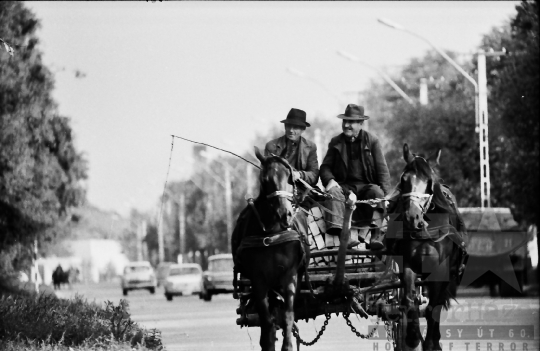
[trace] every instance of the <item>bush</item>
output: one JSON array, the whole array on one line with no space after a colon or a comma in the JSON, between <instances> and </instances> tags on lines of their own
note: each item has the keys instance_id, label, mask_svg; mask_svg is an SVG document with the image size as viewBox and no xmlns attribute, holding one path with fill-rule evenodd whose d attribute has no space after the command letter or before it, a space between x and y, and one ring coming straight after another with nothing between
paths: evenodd
<instances>
[{"instance_id":1,"label":"bush","mask_svg":"<svg viewBox=\"0 0 540 351\"><path fill-rule=\"evenodd\" d=\"M112 341L105 346L96 344L85 344L77 346L52 345L45 342L25 341L20 340L10 341L4 341L0 340L0 350L7 351L19 351L23 350L28 351L98 351L145 351L149 350L146 346L140 345L133 347L130 344Z\"/></svg>"},{"instance_id":2,"label":"bush","mask_svg":"<svg viewBox=\"0 0 540 351\"><path fill-rule=\"evenodd\" d=\"M48 345L52 347L70 346L96 347L102 349L120 343L128 343L132 346L143 345L150 349L159 350L163 348L159 330L142 330L130 317L127 300L121 300L118 307L108 300L104 309L95 303L89 303L80 296L76 296L73 300L63 300L51 295L40 294L32 296L16 295L4 296L0 298L0 340L7 348L8 342L25 342L35 347L41 345ZM56 350L54 347L46 350Z\"/></svg>"}]
</instances>

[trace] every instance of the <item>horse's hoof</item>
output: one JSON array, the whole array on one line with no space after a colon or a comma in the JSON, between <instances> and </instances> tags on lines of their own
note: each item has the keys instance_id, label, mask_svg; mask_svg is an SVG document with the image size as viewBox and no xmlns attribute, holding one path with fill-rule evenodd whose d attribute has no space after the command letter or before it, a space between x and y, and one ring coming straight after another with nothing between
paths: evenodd
<instances>
[{"instance_id":1,"label":"horse's hoof","mask_svg":"<svg viewBox=\"0 0 540 351\"><path fill-rule=\"evenodd\" d=\"M442 351L442 349L439 344L439 346L438 346L431 342L427 343L423 343L422 346L422 350L425 351Z\"/></svg>"}]
</instances>

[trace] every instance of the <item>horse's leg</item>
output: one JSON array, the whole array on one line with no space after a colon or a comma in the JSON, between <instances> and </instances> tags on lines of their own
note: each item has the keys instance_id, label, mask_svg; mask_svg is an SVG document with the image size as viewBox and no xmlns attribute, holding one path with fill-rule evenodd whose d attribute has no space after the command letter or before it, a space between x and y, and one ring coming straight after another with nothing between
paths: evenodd
<instances>
[{"instance_id":1,"label":"horse's leg","mask_svg":"<svg viewBox=\"0 0 540 351\"><path fill-rule=\"evenodd\" d=\"M423 350L428 351L437 351L442 350L439 343L441 338L440 329L440 320L442 309L447 304L445 292L448 286L448 282L431 282L428 287L429 303L426 309L425 316L427 323L427 331L425 340L423 344Z\"/></svg>"},{"instance_id":2,"label":"horse's leg","mask_svg":"<svg viewBox=\"0 0 540 351\"><path fill-rule=\"evenodd\" d=\"M283 327L284 333L284 337L282 347L282 351L293 351L292 334L292 330L294 322L294 302L296 293L297 285L297 276L296 274L291 277L288 284L285 287L285 297L284 295L285 303L284 323Z\"/></svg>"},{"instance_id":3,"label":"horse's leg","mask_svg":"<svg viewBox=\"0 0 540 351\"><path fill-rule=\"evenodd\" d=\"M270 310L268 293L267 288L265 292L255 293L256 304L256 308L258 313L260 324L261 333L260 338L260 345L262 351L275 351L276 332L275 329L274 318ZM255 286L256 282L251 284Z\"/></svg>"},{"instance_id":4,"label":"horse's leg","mask_svg":"<svg viewBox=\"0 0 540 351\"><path fill-rule=\"evenodd\" d=\"M411 268L405 265L403 273L404 287L404 295L402 300L402 304L405 309L406 327L405 343L407 347L411 348L412 350L416 350L420 343L420 339L419 316L417 307L415 302L416 294L415 283L416 275Z\"/></svg>"}]
</instances>

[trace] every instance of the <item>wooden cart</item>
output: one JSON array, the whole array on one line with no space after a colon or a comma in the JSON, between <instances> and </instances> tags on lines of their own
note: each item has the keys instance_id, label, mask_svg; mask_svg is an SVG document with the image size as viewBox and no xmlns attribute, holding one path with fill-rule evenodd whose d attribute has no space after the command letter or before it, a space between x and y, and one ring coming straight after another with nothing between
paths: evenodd
<instances>
[{"instance_id":1,"label":"wooden cart","mask_svg":"<svg viewBox=\"0 0 540 351\"><path fill-rule=\"evenodd\" d=\"M313 345L323 334L332 313L343 316L352 332L361 338L370 338L377 329L373 329L366 334L359 333L349 320L349 315L354 313L361 317L376 316L383 322L388 339L393 341L394 350L402 350L404 332L402 320L404 313L400 307L401 289L402 285L398 277L397 266L383 250L376 251L346 248L351 232L351 219L357 201L353 193L347 201L341 238L337 248L312 250L310 254L310 263L307 268L309 280L302 276L299 282L294 308L295 312L295 321L311 319L323 315L327 318L314 340L306 341L302 339L296 326L292 329L298 345ZM250 280L238 277L239 301L237 325L250 327L259 326L258 315L250 298L251 294ZM427 301L422 297L421 288L424 282L418 281L416 285L418 290L418 299L417 303L420 307L420 314L422 317ZM274 309L276 321L280 321L279 309ZM309 240L313 247L313 237ZM316 215L311 214L314 218L319 219ZM280 299L279 294L275 298Z\"/></svg>"}]
</instances>

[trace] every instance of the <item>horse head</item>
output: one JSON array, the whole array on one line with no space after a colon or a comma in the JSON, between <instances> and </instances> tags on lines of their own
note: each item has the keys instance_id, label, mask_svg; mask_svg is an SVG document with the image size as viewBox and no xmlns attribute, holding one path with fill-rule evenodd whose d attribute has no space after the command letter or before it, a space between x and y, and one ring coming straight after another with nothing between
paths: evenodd
<instances>
[{"instance_id":1,"label":"horse head","mask_svg":"<svg viewBox=\"0 0 540 351\"><path fill-rule=\"evenodd\" d=\"M404 207L404 225L409 230L421 230L426 227L426 223L424 219L424 215L429 209L431 202L433 185L437 178L436 173L429 163L434 163L438 166L441 153L440 149L428 158L417 155L411 153L407 144L404 144L403 151L403 155L404 159L407 163L401 176L400 182Z\"/></svg>"},{"instance_id":2,"label":"horse head","mask_svg":"<svg viewBox=\"0 0 540 351\"><path fill-rule=\"evenodd\" d=\"M292 204L294 200L296 190L294 184L292 173L292 168L287 160L275 155L267 156L263 156L256 146L255 151L256 156L261 162L262 167L260 174L260 179L261 189L259 197L265 197L272 210L273 219L272 223L274 223L273 227L269 228L273 231L284 230L291 227L294 211Z\"/></svg>"}]
</instances>

